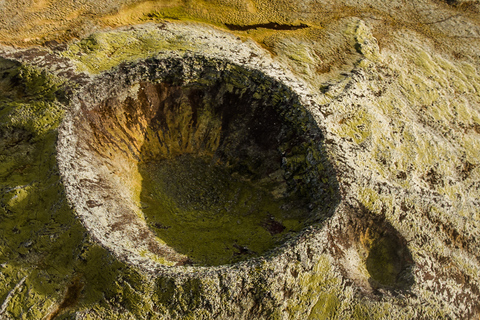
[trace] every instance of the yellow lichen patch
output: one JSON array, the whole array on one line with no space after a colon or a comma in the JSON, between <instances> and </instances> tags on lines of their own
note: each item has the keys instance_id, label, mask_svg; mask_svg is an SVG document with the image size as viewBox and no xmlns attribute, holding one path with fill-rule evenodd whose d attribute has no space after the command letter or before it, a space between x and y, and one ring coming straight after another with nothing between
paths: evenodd
<instances>
[{"instance_id":1,"label":"yellow lichen patch","mask_svg":"<svg viewBox=\"0 0 480 320\"><path fill-rule=\"evenodd\" d=\"M141 250L140 252L140 256L145 257L152 260L157 262L160 264L167 266L175 266L176 264L177 263L168 260L147 250ZM167 244L166 242L162 241L163 240L159 238L158 241L161 245L163 245Z\"/></svg>"},{"instance_id":2,"label":"yellow lichen patch","mask_svg":"<svg viewBox=\"0 0 480 320\"><path fill-rule=\"evenodd\" d=\"M382 202L380 198L382 197L382 196L372 189L368 188L361 188L358 193L359 199L364 206L373 212L379 212L382 207Z\"/></svg>"},{"instance_id":3,"label":"yellow lichen patch","mask_svg":"<svg viewBox=\"0 0 480 320\"><path fill-rule=\"evenodd\" d=\"M298 281L301 287L302 293L298 300L287 300L289 313L293 316L299 316L296 312L303 309L307 305L318 302L318 306L314 308L312 319L325 308L325 303L329 303L327 309L332 315L335 313L337 305L336 296L336 288L339 284L338 279L335 278L332 273L332 266L327 257L321 256L314 266L312 272L299 275L296 281Z\"/></svg>"},{"instance_id":4,"label":"yellow lichen patch","mask_svg":"<svg viewBox=\"0 0 480 320\"><path fill-rule=\"evenodd\" d=\"M431 80L429 80L422 76L414 74L416 75L402 75L400 78L400 84L403 89L403 92L411 104L424 105L430 105L435 102L439 99L439 95L433 84Z\"/></svg>"},{"instance_id":5,"label":"yellow lichen patch","mask_svg":"<svg viewBox=\"0 0 480 320\"><path fill-rule=\"evenodd\" d=\"M339 314L337 310L341 303L337 293L335 292L330 292L329 291L318 294L318 298L317 302L314 307L313 307L308 319L313 320L327 320L332 318Z\"/></svg>"},{"instance_id":6,"label":"yellow lichen patch","mask_svg":"<svg viewBox=\"0 0 480 320\"><path fill-rule=\"evenodd\" d=\"M360 109L353 113L343 116L343 118L339 120L338 124L338 128L336 130L341 137L348 138L352 139L356 144L360 144L368 139L371 135L371 117L368 112L368 111Z\"/></svg>"},{"instance_id":7,"label":"yellow lichen patch","mask_svg":"<svg viewBox=\"0 0 480 320\"><path fill-rule=\"evenodd\" d=\"M173 0L167 1L160 1L145 1L124 7L117 12L113 14L103 17L102 21L105 25L113 27L141 23L147 21L158 21L164 19L195 21L208 22L212 24L222 25L227 24L246 24L258 22L258 15L254 4L250 1L198 1L185 3L184 1Z\"/></svg>"},{"instance_id":8,"label":"yellow lichen patch","mask_svg":"<svg viewBox=\"0 0 480 320\"><path fill-rule=\"evenodd\" d=\"M28 9L29 12L38 12L47 10L51 4L52 4L53 0L37 0L39 1L35 1L32 6L31 5Z\"/></svg>"},{"instance_id":9,"label":"yellow lichen patch","mask_svg":"<svg viewBox=\"0 0 480 320\"><path fill-rule=\"evenodd\" d=\"M91 34L91 36L71 45L62 55L71 59L76 64L79 71L86 71L90 73L98 73L109 69L118 65L122 62L132 61L157 55L161 52L170 51L175 51L180 54L191 50L195 47L203 49L205 55L224 52L225 47L216 45L212 46L211 38L194 36L197 28L201 28L205 34L215 34L215 29L204 25L197 25L196 29L192 29L187 25L176 26L174 23L169 26L170 31L166 32L162 28L148 25L130 30L120 29L108 32ZM236 46L240 39L228 38L228 42Z\"/></svg>"},{"instance_id":10,"label":"yellow lichen patch","mask_svg":"<svg viewBox=\"0 0 480 320\"><path fill-rule=\"evenodd\" d=\"M62 54L75 60L79 71L87 71L92 73L96 73L107 70L123 61L129 61L147 57L157 52L162 48L167 47L167 40L162 38L154 29L149 31L141 30L132 34L126 32L118 31L100 34L95 34L68 48L70 49Z\"/></svg>"},{"instance_id":11,"label":"yellow lichen patch","mask_svg":"<svg viewBox=\"0 0 480 320\"><path fill-rule=\"evenodd\" d=\"M261 41L266 45L268 49L275 53L287 65L289 65L293 73L303 78L310 78L318 72L316 65L318 61L318 57L315 51L315 43L305 39L305 31L295 31L282 34L277 32L270 35L266 32L265 37Z\"/></svg>"},{"instance_id":12,"label":"yellow lichen patch","mask_svg":"<svg viewBox=\"0 0 480 320\"><path fill-rule=\"evenodd\" d=\"M464 146L466 155L467 157L467 161L469 161L473 163L479 163L480 161L480 141L479 137L480 135L476 133L472 133L474 134L468 134L464 135L461 141L463 146Z\"/></svg>"},{"instance_id":13,"label":"yellow lichen patch","mask_svg":"<svg viewBox=\"0 0 480 320\"><path fill-rule=\"evenodd\" d=\"M162 0L160 1L143 1L134 3L134 4L122 7L119 11L113 14L107 15L101 18L101 20L104 24L108 26L113 27L121 26L139 22L144 20L148 18L148 14L154 12L159 12L165 10L169 10L180 7L183 1L177 0Z\"/></svg>"},{"instance_id":14,"label":"yellow lichen patch","mask_svg":"<svg viewBox=\"0 0 480 320\"><path fill-rule=\"evenodd\" d=\"M28 197L29 191L32 187L30 186L18 186L12 189L15 189L10 193L8 197L10 199L6 200L4 200L6 205L9 209L15 208L23 202Z\"/></svg>"}]
</instances>

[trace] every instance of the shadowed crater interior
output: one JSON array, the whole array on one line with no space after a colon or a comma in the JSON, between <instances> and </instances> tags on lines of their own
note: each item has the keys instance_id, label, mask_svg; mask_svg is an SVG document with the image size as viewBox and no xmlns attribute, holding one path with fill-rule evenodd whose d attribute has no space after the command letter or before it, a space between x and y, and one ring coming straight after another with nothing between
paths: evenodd
<instances>
[{"instance_id":1,"label":"shadowed crater interior","mask_svg":"<svg viewBox=\"0 0 480 320\"><path fill-rule=\"evenodd\" d=\"M385 217L375 214L361 204L357 207L351 207L345 216L346 220L332 235L331 239L342 246L345 250L337 251L336 255L346 276L351 279L366 292L373 293L387 290L394 294L410 290L414 283L413 269L415 264L406 240Z\"/></svg>"},{"instance_id":2,"label":"shadowed crater interior","mask_svg":"<svg viewBox=\"0 0 480 320\"><path fill-rule=\"evenodd\" d=\"M155 235L155 240L148 240L148 250L168 261L206 265L218 265L232 263L266 253L285 242L294 239L296 234L308 225L320 222L330 215L336 198L335 177L322 148L322 135L315 122L299 101L298 96L285 85L259 72L224 62L196 57L168 61L152 59L123 67L103 77L99 86L117 85L103 97L94 97L94 103L82 103L74 122L84 156L99 173L94 182L88 182L86 187L100 189L104 199L110 197L121 197L132 206L115 204L115 208L101 210L116 210L115 218L108 222L111 232L129 232L129 226L143 220L148 227L136 235L132 241L145 241ZM102 200L90 200L87 206L91 212L106 205ZM124 190L116 194L116 188Z\"/></svg>"}]
</instances>

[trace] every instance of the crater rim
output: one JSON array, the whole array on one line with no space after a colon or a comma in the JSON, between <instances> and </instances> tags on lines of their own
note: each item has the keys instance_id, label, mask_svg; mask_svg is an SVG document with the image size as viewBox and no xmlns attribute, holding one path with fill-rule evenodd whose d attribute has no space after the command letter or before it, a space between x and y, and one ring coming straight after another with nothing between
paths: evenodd
<instances>
[{"instance_id":1,"label":"crater rim","mask_svg":"<svg viewBox=\"0 0 480 320\"><path fill-rule=\"evenodd\" d=\"M225 71L229 68L238 68L242 70L255 73L288 89L297 100L300 107L304 109L310 125L314 126L321 136L321 130L308 112L308 107L302 103L300 94L290 86L281 80L266 74L261 69L254 69L225 60L212 58L199 55L194 55L189 57L177 58L151 58L131 63L122 64L112 70L103 73L77 93L72 99L74 107L72 111L67 114L59 130L59 141L57 145L59 166L67 192L67 197L75 209L83 224L97 242L108 249L122 260L145 270L150 273L163 269L168 265L157 261L151 257L146 257L132 248L119 248L115 243L114 239L109 241L97 230L91 224L95 219L95 211L103 206L94 200L86 200L84 195L74 192L73 188L78 188L77 182L81 180L72 177L69 172L73 170L78 176L83 174L85 179L91 179L90 183L102 183L102 180L95 180L95 175L90 172L75 169L74 153L79 151L75 148L70 147L80 142L75 134L75 120L85 103L85 96L89 96L93 103L98 102L100 96L107 94L128 97L124 91L126 85L137 84L144 79L146 73L150 79L159 83L171 74L158 67L160 63L164 65L179 63L185 68L181 77L185 84L201 80L195 76L199 61L202 69L204 63L208 62ZM307 224L292 237L260 255L229 264L222 264L214 266L202 265L188 266L187 269L193 268L200 269L222 268L230 266L254 263L285 254L288 247L295 246L301 238L311 234L312 230L321 228L322 221L333 215L337 201L337 194L333 194L331 202L332 206L325 215ZM98 87L102 84L108 83L114 79L123 84L118 88ZM328 183L334 186L336 179L333 169L329 168L332 180ZM77 201L82 199L88 206L81 209ZM108 234L108 230L104 230L103 234ZM329 162L326 158L322 160ZM179 269L174 265L174 269Z\"/></svg>"}]
</instances>

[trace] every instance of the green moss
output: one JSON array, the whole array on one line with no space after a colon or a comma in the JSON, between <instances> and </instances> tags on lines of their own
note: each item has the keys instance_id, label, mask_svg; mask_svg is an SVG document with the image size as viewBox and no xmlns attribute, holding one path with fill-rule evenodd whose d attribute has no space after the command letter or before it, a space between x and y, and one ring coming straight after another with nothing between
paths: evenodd
<instances>
[{"instance_id":1,"label":"green moss","mask_svg":"<svg viewBox=\"0 0 480 320\"><path fill-rule=\"evenodd\" d=\"M8 116L10 124L12 127L24 129L37 135L42 135L55 128L59 125L63 114L63 108L60 104L41 101L37 102L24 104L15 104L9 106L12 110Z\"/></svg>"},{"instance_id":2,"label":"green moss","mask_svg":"<svg viewBox=\"0 0 480 320\"><path fill-rule=\"evenodd\" d=\"M160 277L156 281L155 291L152 298L157 302L165 304L173 303L174 299L174 295L176 287L175 281L172 279Z\"/></svg>"},{"instance_id":3,"label":"green moss","mask_svg":"<svg viewBox=\"0 0 480 320\"><path fill-rule=\"evenodd\" d=\"M132 61L153 56L160 51L166 49L180 51L184 51L191 46L188 40L178 36L173 35L167 37L157 29L139 29L132 31L125 31L119 30L93 34L77 43L73 44L62 54L75 62L79 71L86 71L92 73L98 73L109 69L120 64L121 62Z\"/></svg>"},{"instance_id":4,"label":"green moss","mask_svg":"<svg viewBox=\"0 0 480 320\"><path fill-rule=\"evenodd\" d=\"M54 150L55 134L50 134L33 144L27 160L18 155L19 149L14 147L3 149L3 153L10 157L18 159L5 171L0 188L4 192L0 202L5 211L0 219L0 228L2 232L0 240L1 261L14 267L12 271L7 271L8 275L23 269L28 276L24 286L29 289L18 292L6 310L16 318L20 318L20 314L26 313L25 318L35 319L31 314L45 313L50 305L60 298L59 293L62 284L68 276L70 255L68 242L72 239L71 245L76 246L79 240L77 229L71 225L73 221L71 217L66 224L60 224L58 220L64 222L63 215L68 214L69 210L67 203L59 198L61 187L58 180L58 175L51 175L55 172L54 157Z\"/></svg>"},{"instance_id":5,"label":"green moss","mask_svg":"<svg viewBox=\"0 0 480 320\"><path fill-rule=\"evenodd\" d=\"M268 190L267 185L244 180L241 176L234 175L222 166L211 163L212 159L207 157L201 158L186 155L174 159L153 163L143 168L143 191L142 201L147 222L160 238L179 252L187 255L196 263L211 265L230 263L263 253L272 248L290 232L298 231L302 227L301 220L307 214L304 210L289 206L291 199L276 199ZM284 225L285 220L290 228Z\"/></svg>"},{"instance_id":6,"label":"green moss","mask_svg":"<svg viewBox=\"0 0 480 320\"><path fill-rule=\"evenodd\" d=\"M124 295L124 287L116 283L119 278L140 287L146 282L114 258L104 249L90 242L86 231L76 218L66 199L56 163L56 129L63 115L60 102L63 98L62 83L41 71L8 62L1 62L0 67L5 72L0 84L0 111L1 115L0 132L0 226L0 279L11 285L0 287L0 302L4 301L8 292L26 275L26 281L13 295L6 308L6 315L14 319L44 319L54 307L62 302L72 279L79 278L84 285L79 295L78 305L72 306L57 318L69 317L72 308L92 306L99 309L112 303L107 300ZM127 301L134 301L134 294L129 291L125 293ZM133 312L143 315L134 305L128 304L125 308L131 308ZM140 292L149 292L144 287L134 289Z\"/></svg>"},{"instance_id":7,"label":"green moss","mask_svg":"<svg viewBox=\"0 0 480 320\"><path fill-rule=\"evenodd\" d=\"M326 256L320 256L311 272L305 273L300 271L294 280L294 282L300 286L298 298L287 300L288 305L287 309L291 318L295 319L300 318L306 318L305 311L311 309L314 305L312 312L308 317L308 319L317 319L318 316L323 314L324 307L332 311L336 308L336 297L340 296L337 290L340 284L340 280L332 276L332 267L330 262Z\"/></svg>"},{"instance_id":8,"label":"green moss","mask_svg":"<svg viewBox=\"0 0 480 320\"><path fill-rule=\"evenodd\" d=\"M31 160L34 165L22 170L22 175L9 174L2 182L2 190L12 190L4 194L1 203L6 212L0 219L1 234L0 239L1 262L11 264L12 268L1 271L7 274L14 274L23 269L28 276L25 285L25 290L17 293L6 310L14 318L36 319L44 317L51 306L60 303L63 298L64 289L76 274L81 274L86 284L81 297L82 303L100 303L106 293L114 289L116 271L121 265L109 256L104 249L89 243L85 230L76 220L66 200L55 165L55 133L49 133L48 139L37 141ZM19 182L28 187L12 188L10 184Z\"/></svg>"},{"instance_id":9,"label":"green moss","mask_svg":"<svg viewBox=\"0 0 480 320\"><path fill-rule=\"evenodd\" d=\"M373 242L366 260L366 266L369 273L373 280L381 284L381 285L392 286L396 285L398 275L400 274L401 270L400 258L397 253L397 243L386 237L383 237Z\"/></svg>"},{"instance_id":10,"label":"green moss","mask_svg":"<svg viewBox=\"0 0 480 320\"><path fill-rule=\"evenodd\" d=\"M337 310L340 304L339 298L337 294L330 292L323 292L319 294L317 302L313 308L309 316L309 320L328 320L338 318Z\"/></svg>"},{"instance_id":11,"label":"green moss","mask_svg":"<svg viewBox=\"0 0 480 320\"><path fill-rule=\"evenodd\" d=\"M176 279L159 277L156 281L156 285L152 300L157 310L164 310L163 313L167 317L170 315L180 314L182 319L212 319L211 309L205 306L204 300L209 298L210 293L219 289L212 283L210 283L208 279L202 278Z\"/></svg>"},{"instance_id":12,"label":"green moss","mask_svg":"<svg viewBox=\"0 0 480 320\"><path fill-rule=\"evenodd\" d=\"M59 100L64 101L64 94L61 89L63 81L36 68L15 64L11 62L0 60L0 70L5 75L0 83L0 123L3 127L21 129L30 132L36 137L41 136L56 128L60 123L63 113L63 107Z\"/></svg>"},{"instance_id":13,"label":"green moss","mask_svg":"<svg viewBox=\"0 0 480 320\"><path fill-rule=\"evenodd\" d=\"M17 101L19 100L24 102L31 101L53 101L59 98L65 98L63 93L60 89L64 81L49 74L45 71L30 66L22 65L18 63L0 58L0 70L3 74L0 83L0 102Z\"/></svg>"}]
</instances>

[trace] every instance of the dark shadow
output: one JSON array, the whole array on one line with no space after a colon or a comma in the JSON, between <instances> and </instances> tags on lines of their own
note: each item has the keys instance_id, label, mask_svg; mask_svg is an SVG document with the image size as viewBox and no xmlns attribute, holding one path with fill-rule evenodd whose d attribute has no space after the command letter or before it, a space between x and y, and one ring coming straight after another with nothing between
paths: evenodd
<instances>
[{"instance_id":1,"label":"dark shadow","mask_svg":"<svg viewBox=\"0 0 480 320\"><path fill-rule=\"evenodd\" d=\"M229 30L236 31L240 31L255 30L259 28L264 28L266 29L288 31L308 28L309 26L305 24L294 25L288 24L282 24L271 22L270 23L248 25L244 25L226 24L225 25Z\"/></svg>"},{"instance_id":2,"label":"dark shadow","mask_svg":"<svg viewBox=\"0 0 480 320\"><path fill-rule=\"evenodd\" d=\"M365 261L365 266L369 275L368 282L375 293L378 289L388 290L395 294L398 290L407 291L413 286L414 282L413 268L415 264L406 240L383 215L374 214L360 203L358 208L351 207L348 215L347 226L342 227L341 233L343 238L343 246L356 248L360 255Z\"/></svg>"},{"instance_id":3,"label":"dark shadow","mask_svg":"<svg viewBox=\"0 0 480 320\"><path fill-rule=\"evenodd\" d=\"M413 261L411 254L405 244L404 239L400 237L394 232L385 232L376 237L370 246L366 264L367 269L371 277L369 281L373 288L384 287L399 289L409 289L414 283L414 278L412 273Z\"/></svg>"}]
</instances>

